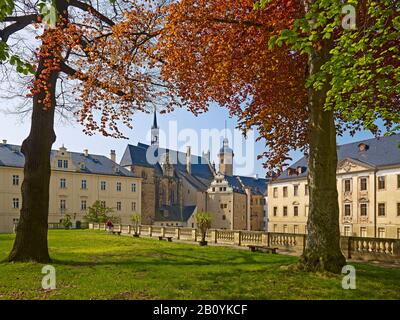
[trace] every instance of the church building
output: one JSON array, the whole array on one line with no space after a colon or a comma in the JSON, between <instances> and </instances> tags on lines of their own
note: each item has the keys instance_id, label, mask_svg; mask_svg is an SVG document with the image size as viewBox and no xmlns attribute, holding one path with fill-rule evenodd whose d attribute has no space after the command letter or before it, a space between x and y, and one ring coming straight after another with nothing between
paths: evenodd
<instances>
[{"instance_id":1,"label":"church building","mask_svg":"<svg viewBox=\"0 0 400 320\"><path fill-rule=\"evenodd\" d=\"M233 230L262 230L264 222L264 207L268 180L258 178L237 176L233 175L233 151L229 146L229 140L225 138L219 153L219 170L211 163L209 151L200 156L192 155L191 146L186 146L186 152L182 152L159 147L159 129L155 112L151 132L151 145L140 143L136 145L128 145L121 161L120 165L142 179L142 224L151 224L163 226L170 226L195 227L195 213L206 211L212 213L212 228L217 228Z\"/></svg>"}]
</instances>

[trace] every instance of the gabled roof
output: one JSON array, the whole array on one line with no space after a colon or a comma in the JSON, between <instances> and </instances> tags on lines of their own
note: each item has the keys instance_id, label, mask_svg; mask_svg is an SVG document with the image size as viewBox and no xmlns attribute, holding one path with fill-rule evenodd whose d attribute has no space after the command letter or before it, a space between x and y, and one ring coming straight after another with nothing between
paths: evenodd
<instances>
[{"instance_id":1,"label":"gabled roof","mask_svg":"<svg viewBox=\"0 0 400 320\"><path fill-rule=\"evenodd\" d=\"M231 176L225 175L224 178L228 183L228 185L232 188L234 192L245 194L245 190L242 185L237 176Z\"/></svg>"},{"instance_id":2,"label":"gabled roof","mask_svg":"<svg viewBox=\"0 0 400 320\"><path fill-rule=\"evenodd\" d=\"M186 222L192 215L196 208L196 207L197 206L194 205L190 206L181 207L175 206L164 206L160 208L160 212L157 213L155 217L155 221L169 221ZM168 211L168 215L164 217L163 211Z\"/></svg>"},{"instance_id":3,"label":"gabled roof","mask_svg":"<svg viewBox=\"0 0 400 320\"><path fill-rule=\"evenodd\" d=\"M182 173L187 172L186 167L186 153L169 149L160 148L156 148L139 142L137 146L128 145L122 158L120 165L126 167L134 165L140 166L151 167L155 168L160 166L160 160L164 157L166 153L169 153L170 161L176 170ZM206 159L200 156L191 155L191 175L201 179L212 180L214 176L212 171ZM155 158L153 162L151 158Z\"/></svg>"},{"instance_id":4,"label":"gabled roof","mask_svg":"<svg viewBox=\"0 0 400 320\"><path fill-rule=\"evenodd\" d=\"M125 176L134 177L134 175L129 171L105 156L89 154L87 157L83 153L69 152L68 153L71 157L73 166L76 168L76 172L84 172L92 174L114 175L119 176ZM21 147L16 145L4 144L0 144L0 166L18 167L23 168L25 161L24 155L21 152ZM55 157L57 152L56 150L51 150L51 160ZM80 164L85 164L81 168Z\"/></svg>"},{"instance_id":5,"label":"gabled roof","mask_svg":"<svg viewBox=\"0 0 400 320\"><path fill-rule=\"evenodd\" d=\"M380 168L395 165L400 165L400 134L390 136L370 139L337 146L338 162L339 162L347 158L364 163L373 167ZM296 179L308 176L308 168L307 159L304 157L299 160L290 166L292 168L302 167L306 169L299 175L295 174L289 177L287 170L286 170L279 176L277 180L291 179ZM363 144L367 147L364 151L360 151L359 146Z\"/></svg>"},{"instance_id":6,"label":"gabled roof","mask_svg":"<svg viewBox=\"0 0 400 320\"><path fill-rule=\"evenodd\" d=\"M261 195L265 195L267 191L267 185L269 180L265 179L257 178L242 176L238 176L238 177L244 186L250 188L252 192L252 194Z\"/></svg>"}]
</instances>

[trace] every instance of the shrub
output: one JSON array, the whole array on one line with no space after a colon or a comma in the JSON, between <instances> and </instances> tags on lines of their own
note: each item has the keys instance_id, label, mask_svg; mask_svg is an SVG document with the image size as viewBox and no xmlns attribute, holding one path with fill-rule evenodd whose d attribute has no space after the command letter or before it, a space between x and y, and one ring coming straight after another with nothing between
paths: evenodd
<instances>
[{"instance_id":1,"label":"shrub","mask_svg":"<svg viewBox=\"0 0 400 320\"><path fill-rule=\"evenodd\" d=\"M212 221L211 214L208 212L199 212L195 214L196 223L197 227L201 235L202 242L204 243L205 241L208 229L211 227L211 219Z\"/></svg>"}]
</instances>

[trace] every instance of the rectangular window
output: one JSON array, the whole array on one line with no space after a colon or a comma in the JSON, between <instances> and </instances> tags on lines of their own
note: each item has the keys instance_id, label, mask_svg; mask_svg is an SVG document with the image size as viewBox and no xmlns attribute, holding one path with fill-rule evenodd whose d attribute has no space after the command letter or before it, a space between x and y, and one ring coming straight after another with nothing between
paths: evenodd
<instances>
[{"instance_id":1,"label":"rectangular window","mask_svg":"<svg viewBox=\"0 0 400 320\"><path fill-rule=\"evenodd\" d=\"M397 239L400 239L400 228L398 228L397 231Z\"/></svg>"},{"instance_id":2,"label":"rectangular window","mask_svg":"<svg viewBox=\"0 0 400 320\"><path fill-rule=\"evenodd\" d=\"M273 189L273 197L276 198L278 197L278 189L279 188L275 187Z\"/></svg>"},{"instance_id":3,"label":"rectangular window","mask_svg":"<svg viewBox=\"0 0 400 320\"><path fill-rule=\"evenodd\" d=\"M378 216L382 217L386 215L386 207L385 203L378 203Z\"/></svg>"},{"instance_id":4,"label":"rectangular window","mask_svg":"<svg viewBox=\"0 0 400 320\"><path fill-rule=\"evenodd\" d=\"M368 179L366 178L361 178L360 181L360 190L363 191L367 191L367 183Z\"/></svg>"},{"instance_id":5,"label":"rectangular window","mask_svg":"<svg viewBox=\"0 0 400 320\"><path fill-rule=\"evenodd\" d=\"M57 167L58 165L58 168L62 168L63 166L63 160L58 160L57 164L58 163Z\"/></svg>"},{"instance_id":6,"label":"rectangular window","mask_svg":"<svg viewBox=\"0 0 400 320\"><path fill-rule=\"evenodd\" d=\"M400 203L397 203L397 216L400 217Z\"/></svg>"},{"instance_id":7,"label":"rectangular window","mask_svg":"<svg viewBox=\"0 0 400 320\"><path fill-rule=\"evenodd\" d=\"M288 197L288 187L283 187L283 197Z\"/></svg>"},{"instance_id":8,"label":"rectangular window","mask_svg":"<svg viewBox=\"0 0 400 320\"><path fill-rule=\"evenodd\" d=\"M81 183L81 188L82 190L86 190L87 188L87 180L82 180Z\"/></svg>"},{"instance_id":9,"label":"rectangular window","mask_svg":"<svg viewBox=\"0 0 400 320\"><path fill-rule=\"evenodd\" d=\"M66 170L68 167L68 160L64 160L63 162L63 166Z\"/></svg>"},{"instance_id":10,"label":"rectangular window","mask_svg":"<svg viewBox=\"0 0 400 320\"><path fill-rule=\"evenodd\" d=\"M360 230L360 236L363 237L367 237L367 231L366 227L361 227Z\"/></svg>"},{"instance_id":11,"label":"rectangular window","mask_svg":"<svg viewBox=\"0 0 400 320\"><path fill-rule=\"evenodd\" d=\"M294 225L294 233L297 234L299 233L299 226L298 225Z\"/></svg>"},{"instance_id":12,"label":"rectangular window","mask_svg":"<svg viewBox=\"0 0 400 320\"><path fill-rule=\"evenodd\" d=\"M385 176L382 176L378 177L378 188L379 190L383 190L387 187L386 186L385 180L386 182Z\"/></svg>"},{"instance_id":13,"label":"rectangular window","mask_svg":"<svg viewBox=\"0 0 400 320\"><path fill-rule=\"evenodd\" d=\"M122 191L122 186L121 182L117 182L116 187L117 191L120 192Z\"/></svg>"},{"instance_id":14,"label":"rectangular window","mask_svg":"<svg viewBox=\"0 0 400 320\"><path fill-rule=\"evenodd\" d=\"M105 201L101 201L100 203L102 208L106 208L106 202Z\"/></svg>"},{"instance_id":15,"label":"rectangular window","mask_svg":"<svg viewBox=\"0 0 400 320\"><path fill-rule=\"evenodd\" d=\"M62 189L66 189L66 179L62 179L64 178L60 179L60 188Z\"/></svg>"},{"instance_id":16,"label":"rectangular window","mask_svg":"<svg viewBox=\"0 0 400 320\"><path fill-rule=\"evenodd\" d=\"M87 208L87 201L85 200L81 200L81 211L85 211Z\"/></svg>"},{"instance_id":17,"label":"rectangular window","mask_svg":"<svg viewBox=\"0 0 400 320\"><path fill-rule=\"evenodd\" d=\"M294 185L294 196L298 196L299 185L298 187L298 185Z\"/></svg>"},{"instance_id":18,"label":"rectangular window","mask_svg":"<svg viewBox=\"0 0 400 320\"><path fill-rule=\"evenodd\" d=\"M136 183L133 183L131 186L131 190L132 192L136 192Z\"/></svg>"},{"instance_id":19,"label":"rectangular window","mask_svg":"<svg viewBox=\"0 0 400 320\"><path fill-rule=\"evenodd\" d=\"M285 205L283 208L283 216L287 216L288 210L286 209L288 209Z\"/></svg>"},{"instance_id":20,"label":"rectangular window","mask_svg":"<svg viewBox=\"0 0 400 320\"><path fill-rule=\"evenodd\" d=\"M101 181L101 190L104 191L106 190L106 182L105 181Z\"/></svg>"},{"instance_id":21,"label":"rectangular window","mask_svg":"<svg viewBox=\"0 0 400 320\"><path fill-rule=\"evenodd\" d=\"M13 209L19 209L19 198L13 198Z\"/></svg>"},{"instance_id":22,"label":"rectangular window","mask_svg":"<svg viewBox=\"0 0 400 320\"><path fill-rule=\"evenodd\" d=\"M344 216L351 216L351 204L345 204L344 207Z\"/></svg>"},{"instance_id":23,"label":"rectangular window","mask_svg":"<svg viewBox=\"0 0 400 320\"><path fill-rule=\"evenodd\" d=\"M14 186L18 186L19 184L19 175L13 175L12 177L12 181Z\"/></svg>"},{"instance_id":24,"label":"rectangular window","mask_svg":"<svg viewBox=\"0 0 400 320\"><path fill-rule=\"evenodd\" d=\"M278 225L276 224L274 224L273 231L276 232L277 232L278 229Z\"/></svg>"},{"instance_id":25,"label":"rectangular window","mask_svg":"<svg viewBox=\"0 0 400 320\"><path fill-rule=\"evenodd\" d=\"M308 196L309 194L309 186L307 183L305 186L305 195Z\"/></svg>"},{"instance_id":26,"label":"rectangular window","mask_svg":"<svg viewBox=\"0 0 400 320\"><path fill-rule=\"evenodd\" d=\"M294 206L294 216L297 217L298 215L298 206Z\"/></svg>"},{"instance_id":27,"label":"rectangular window","mask_svg":"<svg viewBox=\"0 0 400 320\"><path fill-rule=\"evenodd\" d=\"M398 175L397 176L397 188L400 189L400 174Z\"/></svg>"},{"instance_id":28,"label":"rectangular window","mask_svg":"<svg viewBox=\"0 0 400 320\"><path fill-rule=\"evenodd\" d=\"M378 237L381 238L385 238L385 228L378 228Z\"/></svg>"},{"instance_id":29,"label":"rectangular window","mask_svg":"<svg viewBox=\"0 0 400 320\"><path fill-rule=\"evenodd\" d=\"M122 209L122 203L121 202L117 202L117 211L121 211Z\"/></svg>"},{"instance_id":30,"label":"rectangular window","mask_svg":"<svg viewBox=\"0 0 400 320\"><path fill-rule=\"evenodd\" d=\"M66 208L66 200L60 200L60 208L61 210L65 210Z\"/></svg>"},{"instance_id":31,"label":"rectangular window","mask_svg":"<svg viewBox=\"0 0 400 320\"><path fill-rule=\"evenodd\" d=\"M344 179L344 191L346 192L350 192L351 190L351 181L350 179L346 179L345 181Z\"/></svg>"},{"instance_id":32,"label":"rectangular window","mask_svg":"<svg viewBox=\"0 0 400 320\"><path fill-rule=\"evenodd\" d=\"M133 212L136 212L136 202L132 202L132 206L131 207Z\"/></svg>"},{"instance_id":33,"label":"rectangular window","mask_svg":"<svg viewBox=\"0 0 400 320\"><path fill-rule=\"evenodd\" d=\"M367 216L368 214L368 204L366 203L361 203L360 206L360 216Z\"/></svg>"},{"instance_id":34,"label":"rectangular window","mask_svg":"<svg viewBox=\"0 0 400 320\"><path fill-rule=\"evenodd\" d=\"M287 225L283 225L283 233L288 233L288 226Z\"/></svg>"},{"instance_id":35,"label":"rectangular window","mask_svg":"<svg viewBox=\"0 0 400 320\"><path fill-rule=\"evenodd\" d=\"M350 226L345 226L344 229L344 235L347 236L351 236L351 230Z\"/></svg>"},{"instance_id":36,"label":"rectangular window","mask_svg":"<svg viewBox=\"0 0 400 320\"><path fill-rule=\"evenodd\" d=\"M273 207L273 216L276 217L278 213L278 208L277 207Z\"/></svg>"}]
</instances>

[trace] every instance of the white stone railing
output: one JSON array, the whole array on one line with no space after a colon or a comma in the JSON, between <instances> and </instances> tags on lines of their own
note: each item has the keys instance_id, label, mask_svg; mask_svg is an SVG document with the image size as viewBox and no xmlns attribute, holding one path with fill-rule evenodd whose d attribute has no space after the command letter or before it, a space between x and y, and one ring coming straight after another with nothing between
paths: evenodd
<instances>
[{"instance_id":1,"label":"white stone railing","mask_svg":"<svg viewBox=\"0 0 400 320\"><path fill-rule=\"evenodd\" d=\"M275 247L282 250L301 254L306 246L306 235L302 234L280 233L262 232L239 230L222 230L212 229L207 232L206 240L212 243L241 246L254 245L261 245L271 247ZM367 260L390 261L400 261L400 240L394 239L350 237L341 237L341 248L344 254L348 258ZM165 227L146 225L139 225L139 235L152 237L167 236L177 240L190 241L200 241L201 235L195 228L169 227ZM114 230L119 231L123 234L134 234L134 227L129 225L115 225ZM89 229L101 230L105 230L105 224L93 223L89 223Z\"/></svg>"},{"instance_id":2,"label":"white stone railing","mask_svg":"<svg viewBox=\"0 0 400 320\"><path fill-rule=\"evenodd\" d=\"M400 240L394 239L378 238L356 237L342 237L341 240L342 244L342 248L346 248L347 257L350 258L370 260L376 259L377 260L387 260L388 257L397 257L399 260L400 252Z\"/></svg>"},{"instance_id":3,"label":"white stone railing","mask_svg":"<svg viewBox=\"0 0 400 320\"><path fill-rule=\"evenodd\" d=\"M240 240L241 244L252 244L259 245L263 244L263 235L265 235L265 233L261 232L243 231L242 230Z\"/></svg>"},{"instance_id":4,"label":"white stone railing","mask_svg":"<svg viewBox=\"0 0 400 320\"><path fill-rule=\"evenodd\" d=\"M217 243L234 243L235 236L235 232L234 231L224 230L216 230L216 237Z\"/></svg>"},{"instance_id":5,"label":"white stone railing","mask_svg":"<svg viewBox=\"0 0 400 320\"><path fill-rule=\"evenodd\" d=\"M292 247L296 246L298 243L297 239L299 235L294 234L282 233L270 233L269 236L269 244L272 246Z\"/></svg>"}]
</instances>

